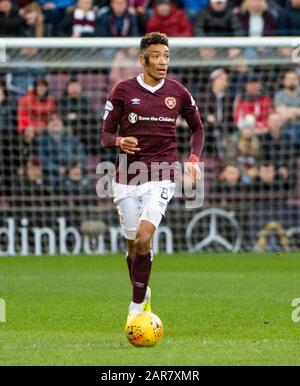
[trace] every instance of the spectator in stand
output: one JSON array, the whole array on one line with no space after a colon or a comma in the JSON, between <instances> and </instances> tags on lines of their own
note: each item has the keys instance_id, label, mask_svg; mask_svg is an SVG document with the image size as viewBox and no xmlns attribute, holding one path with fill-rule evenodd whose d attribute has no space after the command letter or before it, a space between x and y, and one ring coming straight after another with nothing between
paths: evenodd
<instances>
[{"instance_id":1,"label":"spectator in stand","mask_svg":"<svg viewBox=\"0 0 300 386\"><path fill-rule=\"evenodd\" d=\"M25 26L25 22L23 18L19 15L17 7L13 5L12 0L0 0L0 37L10 37L21 36L23 35L22 31Z\"/></svg>"},{"instance_id":2,"label":"spectator in stand","mask_svg":"<svg viewBox=\"0 0 300 386\"><path fill-rule=\"evenodd\" d=\"M243 55L241 55L235 58L235 63L230 68L230 90L233 95L238 95L242 89L244 89L247 79L251 70L248 59Z\"/></svg>"},{"instance_id":3,"label":"spectator in stand","mask_svg":"<svg viewBox=\"0 0 300 386\"><path fill-rule=\"evenodd\" d=\"M111 89L115 85L122 80L136 77L141 72L140 65L138 61L138 50L134 47L122 49L117 52L114 59L112 63L111 70L109 76L109 81Z\"/></svg>"},{"instance_id":4,"label":"spectator in stand","mask_svg":"<svg viewBox=\"0 0 300 386\"><path fill-rule=\"evenodd\" d=\"M42 16L38 4L33 3L26 6L26 7L19 10L15 4L10 0L0 0L0 37L24 37L39 36L43 36L43 32L42 28L37 36L37 26L42 23Z\"/></svg>"},{"instance_id":5,"label":"spectator in stand","mask_svg":"<svg viewBox=\"0 0 300 386\"><path fill-rule=\"evenodd\" d=\"M27 93L28 89L33 87L34 83L37 79L45 76L46 71L40 63L38 66L27 66L26 63L34 61L34 56L38 54L38 49L29 47L25 47L20 49L18 53L19 57L18 60L24 65L16 67L12 66L11 70L6 72L6 81L7 87L10 92L12 97L16 103L19 98ZM24 8L20 9L19 13L25 21L25 25L23 31L23 37L44 37L44 16L38 3L32 2L24 6ZM0 17L0 31L2 23Z\"/></svg>"},{"instance_id":6,"label":"spectator in stand","mask_svg":"<svg viewBox=\"0 0 300 386\"><path fill-rule=\"evenodd\" d=\"M258 168L258 175L253 180L251 186L251 191L255 194L254 199L250 200L249 225L249 235L254 245L257 239L258 233L260 231L270 222L275 222L285 227L292 226L289 223L293 218L287 205L287 194L290 188L289 183L277 171L273 163L269 161L260 161Z\"/></svg>"},{"instance_id":7,"label":"spectator in stand","mask_svg":"<svg viewBox=\"0 0 300 386\"><path fill-rule=\"evenodd\" d=\"M281 199L278 195L281 191L284 195L284 193L289 190L289 185L286 178L285 179L281 173L279 173L275 166L271 161L266 160L266 161L263 160L259 162L258 171L258 175L253 179L251 190L257 193L265 194L263 195L265 196L260 198L263 200L268 199L269 204L273 203Z\"/></svg>"},{"instance_id":8,"label":"spectator in stand","mask_svg":"<svg viewBox=\"0 0 300 386\"><path fill-rule=\"evenodd\" d=\"M20 57L20 61L22 61L23 65L19 67L12 68L9 72L6 73L6 81L7 87L15 101L16 101L16 104L21 97L28 93L28 90L33 90L35 82L39 79L46 77L47 73L46 69L42 65L35 67L30 66L25 63L34 60L34 56L39 52L35 49L26 47L19 51Z\"/></svg>"},{"instance_id":9,"label":"spectator in stand","mask_svg":"<svg viewBox=\"0 0 300 386\"><path fill-rule=\"evenodd\" d=\"M182 0L182 4L186 14L191 22L193 23L197 15L202 9L208 5L209 1L210 0Z\"/></svg>"},{"instance_id":10,"label":"spectator in stand","mask_svg":"<svg viewBox=\"0 0 300 386\"><path fill-rule=\"evenodd\" d=\"M45 75L45 71L42 66L28 67L25 64L20 67L13 67L6 75L6 80L7 86L12 95L15 99L19 99L19 97L25 95L29 87L32 87L35 80ZM23 37L44 37L44 17L40 5L36 2L28 2L19 11L19 15L24 19L25 23L23 31ZM24 47L18 52L21 57L20 60L26 62L31 60L39 51L35 48ZM0 31L2 23L0 17ZM19 3L22 4L21 0Z\"/></svg>"},{"instance_id":11,"label":"spectator in stand","mask_svg":"<svg viewBox=\"0 0 300 386\"><path fill-rule=\"evenodd\" d=\"M66 14L61 24L61 36L82 37L92 37L96 36L96 13L93 8L93 0L78 0L75 8L73 12Z\"/></svg>"},{"instance_id":12,"label":"spectator in stand","mask_svg":"<svg viewBox=\"0 0 300 386\"><path fill-rule=\"evenodd\" d=\"M0 85L0 133L1 137L6 137L10 135L10 131L15 127L15 122L14 117L16 108L9 98L8 90L6 89L5 85L1 84ZM6 133L5 135L3 134Z\"/></svg>"},{"instance_id":13,"label":"spectator in stand","mask_svg":"<svg viewBox=\"0 0 300 386\"><path fill-rule=\"evenodd\" d=\"M11 71L7 73L7 78L6 80L8 88L12 93L16 99L26 94L29 88L33 86L35 80L44 76L46 71L41 65L32 67L32 66L27 67L24 62L24 65L19 67L13 67ZM25 21L26 25L23 31L24 32L23 37L37 37L39 38L44 36L45 29L44 22L44 15L40 6L37 2L28 2L19 11L19 13ZM20 57L21 55L20 61L26 62L31 61L38 52L37 48L24 47L19 52ZM21 0L19 4L22 4Z\"/></svg>"},{"instance_id":14,"label":"spectator in stand","mask_svg":"<svg viewBox=\"0 0 300 386\"><path fill-rule=\"evenodd\" d=\"M221 173L216 180L215 178L211 188L210 199L216 204L224 209L229 211L233 211L238 220L240 225L244 228L245 226L245 221L246 217L244 213L246 209L245 193L247 192L247 186L244 182L242 173L239 165L234 162L228 162L224 167Z\"/></svg>"},{"instance_id":15,"label":"spectator in stand","mask_svg":"<svg viewBox=\"0 0 300 386\"><path fill-rule=\"evenodd\" d=\"M45 197L49 196L51 192L48 186L47 182L43 173L41 165L37 157L33 155L31 155L26 163L24 175L18 176L16 187L18 187L18 192L22 192L23 200L22 198L22 203L26 208L34 206L40 206L42 201L44 203ZM40 214L36 213L37 217Z\"/></svg>"},{"instance_id":16,"label":"spectator in stand","mask_svg":"<svg viewBox=\"0 0 300 386\"><path fill-rule=\"evenodd\" d=\"M271 97L263 93L262 86L261 82L257 74L249 74L246 83L245 88L245 92L237 97L234 107L234 120L237 127L244 120L245 116L249 114L254 115L256 122L256 130L257 134L261 134L266 132L268 130L267 119L273 108L273 102Z\"/></svg>"},{"instance_id":17,"label":"spectator in stand","mask_svg":"<svg viewBox=\"0 0 300 386\"><path fill-rule=\"evenodd\" d=\"M46 36L59 36L60 30L60 24L64 17L67 9L73 7L77 0L39 0L43 10L46 20L45 19L47 30Z\"/></svg>"},{"instance_id":18,"label":"spectator in stand","mask_svg":"<svg viewBox=\"0 0 300 386\"><path fill-rule=\"evenodd\" d=\"M72 195L76 197L82 195L86 195L95 194L95 189L90 179L84 172L83 166L75 160L70 165L68 169L67 174L63 182L63 186L64 194L68 195ZM84 200L87 204L88 204L88 200ZM79 199L82 204L82 199L79 198Z\"/></svg>"},{"instance_id":19,"label":"spectator in stand","mask_svg":"<svg viewBox=\"0 0 300 386\"><path fill-rule=\"evenodd\" d=\"M283 81L284 88L276 92L274 102L276 110L283 120L285 127L284 131L289 134L293 142L299 146L300 146L300 95L299 78L297 72L294 70L289 70L284 74Z\"/></svg>"},{"instance_id":20,"label":"spectator in stand","mask_svg":"<svg viewBox=\"0 0 300 386\"><path fill-rule=\"evenodd\" d=\"M49 120L47 132L40 135L36 140L38 153L45 175L51 186L58 187L65 177L68 169L73 161L75 161L82 165L85 163L85 151L78 138L65 132L63 122L60 116L54 113Z\"/></svg>"},{"instance_id":21,"label":"spectator in stand","mask_svg":"<svg viewBox=\"0 0 300 386\"><path fill-rule=\"evenodd\" d=\"M277 111L285 122L294 121L300 120L300 95L299 78L297 72L294 70L288 70L284 75L283 80L283 84L284 88L276 93L275 96L274 101Z\"/></svg>"},{"instance_id":22,"label":"spectator in stand","mask_svg":"<svg viewBox=\"0 0 300 386\"><path fill-rule=\"evenodd\" d=\"M234 13L230 4L228 4L227 0L210 0L209 4L197 15L194 25L194 36L241 36L244 34L242 26L238 16Z\"/></svg>"},{"instance_id":23,"label":"spectator in stand","mask_svg":"<svg viewBox=\"0 0 300 386\"><path fill-rule=\"evenodd\" d=\"M12 177L16 175L24 175L24 167L30 155L35 153L34 150L34 131L29 129L24 132L24 135L20 136L17 130L17 105L4 85L0 85L0 175L3 173L6 181L5 185L6 187L10 185Z\"/></svg>"},{"instance_id":24,"label":"spectator in stand","mask_svg":"<svg viewBox=\"0 0 300 386\"><path fill-rule=\"evenodd\" d=\"M26 21L27 25L31 27L31 32L30 37L34 37L39 38L43 37L45 33L44 22L44 15L42 10L40 6L37 2L33 2L31 3L26 5L24 8L20 9L20 14L23 15L23 16Z\"/></svg>"},{"instance_id":25,"label":"spectator in stand","mask_svg":"<svg viewBox=\"0 0 300 386\"><path fill-rule=\"evenodd\" d=\"M9 189L11 182L11 176L14 175L15 150L14 146L17 135L16 128L16 121L15 117L16 111L16 107L10 98L9 94L5 86L0 84L0 176L1 190L5 195L9 195Z\"/></svg>"},{"instance_id":26,"label":"spectator in stand","mask_svg":"<svg viewBox=\"0 0 300 386\"><path fill-rule=\"evenodd\" d=\"M53 202L53 193L55 193L48 183L43 172L41 164L36 154L31 154L23 165L24 173L20 175L14 175L12 190L13 197L17 197L19 199L13 202L15 207L19 208L19 213L23 213L25 208L29 215L30 212L30 221L33 226L40 227L51 226L52 219L44 215L44 210L40 208L45 208L49 209L52 205L56 206L61 205L61 202Z\"/></svg>"},{"instance_id":27,"label":"spectator in stand","mask_svg":"<svg viewBox=\"0 0 300 386\"><path fill-rule=\"evenodd\" d=\"M171 0L156 0L154 4L154 15L147 23L146 32L149 33L153 32L158 31L165 33L169 36L178 37L187 37L192 36L192 26L187 17L182 9L178 9Z\"/></svg>"},{"instance_id":28,"label":"spectator in stand","mask_svg":"<svg viewBox=\"0 0 300 386\"><path fill-rule=\"evenodd\" d=\"M286 6L283 11L283 12L280 13L279 24L280 31L281 35L288 36L299 36L300 34L300 0L291 0L289 1L288 1Z\"/></svg>"},{"instance_id":29,"label":"spectator in stand","mask_svg":"<svg viewBox=\"0 0 300 386\"><path fill-rule=\"evenodd\" d=\"M245 191L245 185L243 182L243 178L240 166L234 163L227 163L224 167L219 177L216 181L215 185L213 185L212 190L215 193L222 195L226 194L225 200L227 200L231 197L226 196L232 194L238 194ZM237 198L232 198L234 200Z\"/></svg>"},{"instance_id":30,"label":"spectator in stand","mask_svg":"<svg viewBox=\"0 0 300 386\"><path fill-rule=\"evenodd\" d=\"M208 86L207 79L210 79L212 72L216 70L216 66L214 65L217 55L217 49L213 47L202 47L198 49L198 56L197 60L201 62L206 62L206 66L196 66L191 68L187 71L183 71L178 68L178 74L180 80L190 91L199 101L201 95L204 95L208 90Z\"/></svg>"},{"instance_id":31,"label":"spectator in stand","mask_svg":"<svg viewBox=\"0 0 300 386\"><path fill-rule=\"evenodd\" d=\"M99 147L97 139L98 135L98 124L96 114L88 97L83 94L81 84L77 78L71 78L68 83L59 102L59 109L62 117L63 117L65 126L72 129L72 134L76 136L89 152L89 154L97 154L99 150Z\"/></svg>"},{"instance_id":32,"label":"spectator in stand","mask_svg":"<svg viewBox=\"0 0 300 386\"><path fill-rule=\"evenodd\" d=\"M284 180L294 179L295 163L296 157L295 148L289 136L282 132L283 121L278 113L271 113L268 118L268 126L269 132L261 136L260 140L261 144L260 158L265 161L268 161L272 163L278 171L278 172Z\"/></svg>"},{"instance_id":33,"label":"spectator in stand","mask_svg":"<svg viewBox=\"0 0 300 386\"><path fill-rule=\"evenodd\" d=\"M241 12L239 13L239 17L242 23L244 31L246 36L274 36L278 34L277 27L278 29L277 20L270 10L269 11L267 0L244 0L241 6Z\"/></svg>"},{"instance_id":34,"label":"spectator in stand","mask_svg":"<svg viewBox=\"0 0 300 386\"><path fill-rule=\"evenodd\" d=\"M13 150L14 148L13 157L14 166L13 168L14 174L19 175L25 175L25 166L30 156L35 155L38 157L37 153L36 142L36 137L34 132L31 127L26 130L22 136L18 135L15 140L13 144Z\"/></svg>"},{"instance_id":35,"label":"spectator in stand","mask_svg":"<svg viewBox=\"0 0 300 386\"><path fill-rule=\"evenodd\" d=\"M248 202L245 196L248 190L248 186L244 182L244 177L240 168L239 165L234 162L228 162L224 167L221 173L217 179L214 179L209 197L214 203L216 205L221 208L234 214L234 216L238 222L241 229L244 234L248 234L247 225L248 227Z\"/></svg>"},{"instance_id":36,"label":"spectator in stand","mask_svg":"<svg viewBox=\"0 0 300 386\"><path fill-rule=\"evenodd\" d=\"M39 134L47 127L48 121L50 115L56 112L56 102L54 98L49 95L48 83L46 79L38 79L35 83L33 90L30 91L24 96L19 99L18 108L18 130L20 134L24 134L25 130L30 130L35 134Z\"/></svg>"},{"instance_id":37,"label":"spectator in stand","mask_svg":"<svg viewBox=\"0 0 300 386\"><path fill-rule=\"evenodd\" d=\"M26 23L26 27L24 31L26 33L26 37L37 37L39 38L44 36L44 15L39 4L36 2L32 2L27 4L19 10L19 14L23 17ZM14 69L12 74L14 78L12 81L15 81L17 85L17 89L25 87L27 92L28 85L33 83L33 77L37 78L42 76L42 68L29 68L23 67L18 69ZM20 50L20 54L25 61L30 60L38 53L38 49L36 48L25 47Z\"/></svg>"},{"instance_id":38,"label":"spectator in stand","mask_svg":"<svg viewBox=\"0 0 300 386\"><path fill-rule=\"evenodd\" d=\"M27 26L27 36L30 37L43 37L44 35L44 16L40 6L37 2L31 2L33 3L29 3L19 10L19 14L25 19ZM35 52L37 51L36 49Z\"/></svg>"},{"instance_id":39,"label":"spectator in stand","mask_svg":"<svg viewBox=\"0 0 300 386\"><path fill-rule=\"evenodd\" d=\"M110 0L110 6L107 11L100 15L97 19L97 24L100 36L107 37L133 37L138 36L138 28L137 23L136 16L129 13L127 4L127 0Z\"/></svg>"},{"instance_id":40,"label":"spectator in stand","mask_svg":"<svg viewBox=\"0 0 300 386\"><path fill-rule=\"evenodd\" d=\"M256 165L258 158L260 154L260 141L259 141L255 131L255 125L256 123L254 115L247 115L243 121L241 122L239 127L240 131L238 137L236 150L234 156L239 164L244 175L247 179L249 183L255 177L257 172Z\"/></svg>"},{"instance_id":41,"label":"spectator in stand","mask_svg":"<svg viewBox=\"0 0 300 386\"><path fill-rule=\"evenodd\" d=\"M130 13L136 16L139 31L139 35L143 36L146 32L146 25L148 18L152 17L151 13L151 10L149 9L148 8L150 0L128 0L128 9Z\"/></svg>"},{"instance_id":42,"label":"spectator in stand","mask_svg":"<svg viewBox=\"0 0 300 386\"><path fill-rule=\"evenodd\" d=\"M199 102L199 106L203 109L202 113L206 120L206 147L209 146L210 150L205 149L213 155L217 151L216 157L223 158L222 144L228 134L234 130L234 124L232 110L234 99L229 90L229 77L227 72L223 69L217 69L210 74L211 83L206 93L200 95Z\"/></svg>"}]
</instances>

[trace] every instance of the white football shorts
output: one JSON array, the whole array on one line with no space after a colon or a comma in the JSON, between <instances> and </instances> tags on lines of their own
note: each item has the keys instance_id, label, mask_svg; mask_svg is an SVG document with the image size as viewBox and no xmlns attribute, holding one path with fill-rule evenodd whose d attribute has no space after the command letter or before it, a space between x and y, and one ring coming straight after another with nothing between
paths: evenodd
<instances>
[{"instance_id":1,"label":"white football shorts","mask_svg":"<svg viewBox=\"0 0 300 386\"><path fill-rule=\"evenodd\" d=\"M112 185L114 201L118 211L121 226L125 238L129 240L134 240L135 238L137 227L140 220L146 220L153 224L157 229L165 213L167 206L174 194L175 190L175 183L169 180L164 181L150 181L138 186L120 184L113 181Z\"/></svg>"}]
</instances>

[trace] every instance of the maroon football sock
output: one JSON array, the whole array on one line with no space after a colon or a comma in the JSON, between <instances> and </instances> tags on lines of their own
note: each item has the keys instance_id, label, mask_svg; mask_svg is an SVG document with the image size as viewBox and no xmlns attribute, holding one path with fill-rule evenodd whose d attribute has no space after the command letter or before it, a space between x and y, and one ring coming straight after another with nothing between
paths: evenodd
<instances>
[{"instance_id":1,"label":"maroon football sock","mask_svg":"<svg viewBox=\"0 0 300 386\"><path fill-rule=\"evenodd\" d=\"M129 255L129 254L127 251L126 257L126 261L128 268L130 280L132 283L132 277L131 272L132 266L133 256Z\"/></svg>"},{"instance_id":2,"label":"maroon football sock","mask_svg":"<svg viewBox=\"0 0 300 386\"><path fill-rule=\"evenodd\" d=\"M147 254L143 255L136 254L132 262L131 272L133 291L133 296L132 301L136 303L142 303L144 299L146 293L151 271L152 262L151 260L152 258L150 250Z\"/></svg>"}]
</instances>

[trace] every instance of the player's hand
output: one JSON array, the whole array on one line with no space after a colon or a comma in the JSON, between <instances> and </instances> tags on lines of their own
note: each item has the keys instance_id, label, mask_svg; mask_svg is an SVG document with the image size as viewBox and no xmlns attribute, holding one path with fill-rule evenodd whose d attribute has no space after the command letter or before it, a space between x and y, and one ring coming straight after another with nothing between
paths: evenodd
<instances>
[{"instance_id":1,"label":"player's hand","mask_svg":"<svg viewBox=\"0 0 300 386\"><path fill-rule=\"evenodd\" d=\"M139 151L140 151L140 148L138 146L138 140L134 137L123 137L119 139L118 144L122 151L123 151L128 154L134 154Z\"/></svg>"},{"instance_id":2,"label":"player's hand","mask_svg":"<svg viewBox=\"0 0 300 386\"><path fill-rule=\"evenodd\" d=\"M193 155L191 155L187 163L187 169L186 169L188 174L191 178L192 182L195 183L201 179L201 171L198 165L199 159L197 156Z\"/></svg>"}]
</instances>

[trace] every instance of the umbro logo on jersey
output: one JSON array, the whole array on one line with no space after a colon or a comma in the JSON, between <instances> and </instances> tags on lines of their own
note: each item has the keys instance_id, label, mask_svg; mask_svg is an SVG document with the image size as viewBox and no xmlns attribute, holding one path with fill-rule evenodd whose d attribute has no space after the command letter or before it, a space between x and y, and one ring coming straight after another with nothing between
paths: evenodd
<instances>
[{"instance_id":1,"label":"umbro logo on jersey","mask_svg":"<svg viewBox=\"0 0 300 386\"><path fill-rule=\"evenodd\" d=\"M105 105L105 110L109 111L113 111L113 104L109 101L107 101Z\"/></svg>"},{"instance_id":2,"label":"umbro logo on jersey","mask_svg":"<svg viewBox=\"0 0 300 386\"><path fill-rule=\"evenodd\" d=\"M137 114L133 113L130 113L128 116L128 118L129 122L133 124L137 122L138 118Z\"/></svg>"},{"instance_id":3,"label":"umbro logo on jersey","mask_svg":"<svg viewBox=\"0 0 300 386\"><path fill-rule=\"evenodd\" d=\"M165 102L166 106L170 109L173 109L176 105L176 99L173 97L167 97L165 98Z\"/></svg>"},{"instance_id":4,"label":"umbro logo on jersey","mask_svg":"<svg viewBox=\"0 0 300 386\"><path fill-rule=\"evenodd\" d=\"M110 112L113 111L114 108L112 103L109 101L107 101L105 105L105 109L103 117L104 122L106 120Z\"/></svg>"},{"instance_id":5,"label":"umbro logo on jersey","mask_svg":"<svg viewBox=\"0 0 300 386\"><path fill-rule=\"evenodd\" d=\"M134 105L139 105L141 102L141 100L137 98L133 98L135 99L131 99L131 103Z\"/></svg>"}]
</instances>

